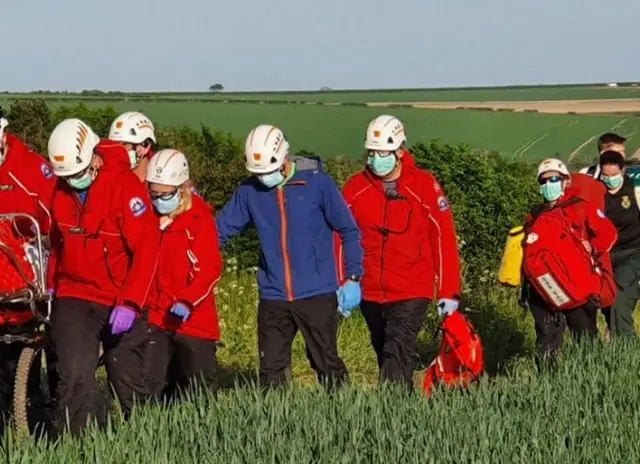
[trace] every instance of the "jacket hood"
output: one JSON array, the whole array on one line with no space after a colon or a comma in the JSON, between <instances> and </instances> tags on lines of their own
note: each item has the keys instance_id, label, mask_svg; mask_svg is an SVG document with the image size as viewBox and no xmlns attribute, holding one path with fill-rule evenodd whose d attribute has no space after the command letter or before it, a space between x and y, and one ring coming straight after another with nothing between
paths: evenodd
<instances>
[{"instance_id":1,"label":"jacket hood","mask_svg":"<svg viewBox=\"0 0 640 464\"><path fill-rule=\"evenodd\" d=\"M290 161L295 163L296 168L296 172L305 171L312 171L316 170L319 171L323 171L323 163L320 157L314 155L312 156L293 156L289 157Z\"/></svg>"},{"instance_id":2,"label":"jacket hood","mask_svg":"<svg viewBox=\"0 0 640 464\"><path fill-rule=\"evenodd\" d=\"M100 171L106 171L113 172L111 171L131 170L131 163L127 149L122 144L108 140L102 139L93 151L102 157L103 163Z\"/></svg>"}]
</instances>

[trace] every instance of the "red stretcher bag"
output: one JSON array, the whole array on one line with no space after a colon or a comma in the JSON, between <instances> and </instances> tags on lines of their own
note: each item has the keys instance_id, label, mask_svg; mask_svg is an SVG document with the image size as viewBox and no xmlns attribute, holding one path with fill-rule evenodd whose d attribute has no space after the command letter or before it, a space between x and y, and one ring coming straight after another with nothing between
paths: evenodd
<instances>
[{"instance_id":1,"label":"red stretcher bag","mask_svg":"<svg viewBox=\"0 0 640 464\"><path fill-rule=\"evenodd\" d=\"M468 319L457 311L443 319L441 326L443 337L438 355L427 369L423 382L423 391L430 396L436 385L442 384L450 388L461 387L467 388L473 381L477 380L484 370L484 352L480 338Z\"/></svg>"},{"instance_id":2,"label":"red stretcher bag","mask_svg":"<svg viewBox=\"0 0 640 464\"><path fill-rule=\"evenodd\" d=\"M22 290L32 288L36 278L34 269L27 251L29 248L29 240L16 232L13 221L0 221L0 295L10 295Z\"/></svg>"},{"instance_id":3,"label":"red stretcher bag","mask_svg":"<svg viewBox=\"0 0 640 464\"><path fill-rule=\"evenodd\" d=\"M528 229L523 245L523 272L538 294L555 310L568 310L591 304L600 308L612 304L616 293L616 286L612 276L607 272L603 272L603 268L585 247L572 228L571 222L563 207L558 207L539 215Z\"/></svg>"}]
</instances>

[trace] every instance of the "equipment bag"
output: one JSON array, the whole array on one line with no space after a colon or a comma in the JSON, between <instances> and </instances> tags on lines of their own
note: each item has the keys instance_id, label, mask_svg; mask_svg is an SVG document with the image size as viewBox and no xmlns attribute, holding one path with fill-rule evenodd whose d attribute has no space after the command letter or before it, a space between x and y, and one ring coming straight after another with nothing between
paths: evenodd
<instances>
[{"instance_id":1,"label":"equipment bag","mask_svg":"<svg viewBox=\"0 0 640 464\"><path fill-rule=\"evenodd\" d=\"M461 313L457 311L445 317L440 325L443 333L443 338L438 355L427 369L423 382L423 391L430 397L435 385L442 384L449 388L460 387L468 387L473 381L477 380L484 370L484 354L481 339L467 318Z\"/></svg>"},{"instance_id":2,"label":"equipment bag","mask_svg":"<svg viewBox=\"0 0 640 464\"><path fill-rule=\"evenodd\" d=\"M513 228L509 231L498 274L498 281L503 285L511 287L517 287L521 285L522 278L521 267L522 269L523 252L522 243L525 236L524 226L518 226Z\"/></svg>"},{"instance_id":3,"label":"equipment bag","mask_svg":"<svg viewBox=\"0 0 640 464\"><path fill-rule=\"evenodd\" d=\"M540 214L528 228L525 242L523 246L523 272L530 283L541 297L550 304L551 308L557 310L570 310L590 303L599 307L603 306L601 300L603 289L608 280L593 257L573 230L571 221L564 208L575 202L568 203Z\"/></svg>"},{"instance_id":4,"label":"equipment bag","mask_svg":"<svg viewBox=\"0 0 640 464\"><path fill-rule=\"evenodd\" d=\"M18 291L33 288L36 280L36 276L35 271L30 254L31 247L28 240L16 233L13 221L3 221L0 221L0 295L8 295Z\"/></svg>"}]
</instances>

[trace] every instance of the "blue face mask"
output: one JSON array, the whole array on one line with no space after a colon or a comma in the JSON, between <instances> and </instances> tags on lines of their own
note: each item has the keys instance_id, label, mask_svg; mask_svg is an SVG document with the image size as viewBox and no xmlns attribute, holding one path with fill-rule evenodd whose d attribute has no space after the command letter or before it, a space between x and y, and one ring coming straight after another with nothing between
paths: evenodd
<instances>
[{"instance_id":1,"label":"blue face mask","mask_svg":"<svg viewBox=\"0 0 640 464\"><path fill-rule=\"evenodd\" d=\"M178 191L177 193L168 198L158 197L153 199L152 202L155 209L160 215L168 215L177 210L180 204L181 196Z\"/></svg>"},{"instance_id":2,"label":"blue face mask","mask_svg":"<svg viewBox=\"0 0 640 464\"><path fill-rule=\"evenodd\" d=\"M557 181L555 182L547 182L540 186L540 192L544 199L548 202L556 201L562 196L564 192L562 184L562 181Z\"/></svg>"},{"instance_id":3,"label":"blue face mask","mask_svg":"<svg viewBox=\"0 0 640 464\"><path fill-rule=\"evenodd\" d=\"M382 177L386 176L392 172L396 165L397 161L395 154L393 154L383 157L378 154L374 154L373 156L369 156L367 161L369 166L372 170L377 176Z\"/></svg>"},{"instance_id":4,"label":"blue face mask","mask_svg":"<svg viewBox=\"0 0 640 464\"><path fill-rule=\"evenodd\" d=\"M616 189L622 186L624 179L622 174L617 175L612 176L608 176L602 175L602 178L601 176L603 182L607 187L608 188L612 190Z\"/></svg>"},{"instance_id":5,"label":"blue face mask","mask_svg":"<svg viewBox=\"0 0 640 464\"><path fill-rule=\"evenodd\" d=\"M283 183L285 179L283 173L279 170L271 173L258 175L257 177L260 182L268 188L272 188L277 186Z\"/></svg>"}]
</instances>

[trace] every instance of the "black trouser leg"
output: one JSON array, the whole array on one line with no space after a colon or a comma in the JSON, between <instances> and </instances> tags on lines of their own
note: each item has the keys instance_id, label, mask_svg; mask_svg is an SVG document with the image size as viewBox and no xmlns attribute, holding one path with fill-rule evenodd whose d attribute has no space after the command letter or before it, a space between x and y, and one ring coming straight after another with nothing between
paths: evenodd
<instances>
[{"instance_id":1,"label":"black trouser leg","mask_svg":"<svg viewBox=\"0 0 640 464\"><path fill-rule=\"evenodd\" d=\"M216 345L215 341L198 338L179 334L175 334L173 339L175 348L175 356L182 371L182 376L186 381L185 388L195 383L205 388L213 388L215 382L216 364Z\"/></svg>"},{"instance_id":2,"label":"black trouser leg","mask_svg":"<svg viewBox=\"0 0 640 464\"><path fill-rule=\"evenodd\" d=\"M276 387L287 382L291 364L291 348L297 329L291 311L291 303L283 301L267 300L260 300L258 308L258 340L260 360L259 376L261 386Z\"/></svg>"},{"instance_id":3,"label":"black trouser leg","mask_svg":"<svg viewBox=\"0 0 640 464\"><path fill-rule=\"evenodd\" d=\"M616 282L620 287L613 306L610 310L609 325L612 336L635 336L635 330L633 316L640 294L640 251L635 250L633 251L617 252L612 255L614 275Z\"/></svg>"},{"instance_id":4,"label":"black trouser leg","mask_svg":"<svg viewBox=\"0 0 640 464\"><path fill-rule=\"evenodd\" d=\"M147 324L146 317L138 317L135 321L130 331L120 335L112 335L110 324L103 329L103 344L105 365L109 382L113 389L120 404L125 418L128 418L136 401L144 401L146 396L144 371L145 367L145 353L147 342Z\"/></svg>"},{"instance_id":5,"label":"black trouser leg","mask_svg":"<svg viewBox=\"0 0 640 464\"><path fill-rule=\"evenodd\" d=\"M417 336L423 324L429 301L425 299L415 299L381 305L368 302L363 305L369 315L376 310L380 311L384 324L384 343L382 349L382 360L380 370L380 382L392 382L402 384L409 388L413 388L413 374L418 360L416 352ZM378 325L374 326L374 330L379 329Z\"/></svg>"},{"instance_id":6,"label":"black trouser leg","mask_svg":"<svg viewBox=\"0 0 640 464\"><path fill-rule=\"evenodd\" d=\"M360 309L362 313L370 333L370 340L376 355L379 370L381 369L384 361L383 351L384 347L385 327L385 322L383 309L383 305L374 302L362 301L360 305Z\"/></svg>"},{"instance_id":7,"label":"black trouser leg","mask_svg":"<svg viewBox=\"0 0 640 464\"><path fill-rule=\"evenodd\" d=\"M107 321L108 312L106 308L81 299L69 298L59 298L52 316L52 333L58 358L58 368L60 379L58 390L59 403L58 401L57 419L60 427L68 426L72 434L79 435L86 425L88 418L95 415L95 371L98 360L100 333Z\"/></svg>"},{"instance_id":8,"label":"black trouser leg","mask_svg":"<svg viewBox=\"0 0 640 464\"><path fill-rule=\"evenodd\" d=\"M547 305L535 291L531 288L527 302L534 319L536 338L536 347L539 354L543 356L554 354L563 345L563 336L565 328L565 319L561 312L553 311L549 310Z\"/></svg>"},{"instance_id":9,"label":"black trouser leg","mask_svg":"<svg viewBox=\"0 0 640 464\"><path fill-rule=\"evenodd\" d=\"M326 385L330 389L348 380L347 368L338 353L337 344L338 315L337 306L337 297L335 293L331 293L293 301L293 319L303 335L312 367L315 371L320 382Z\"/></svg>"},{"instance_id":10,"label":"black trouser leg","mask_svg":"<svg viewBox=\"0 0 640 464\"><path fill-rule=\"evenodd\" d=\"M597 320L597 308L578 308L576 309L564 312L567 325L576 341L580 341L585 338L594 339L598 337Z\"/></svg>"},{"instance_id":11,"label":"black trouser leg","mask_svg":"<svg viewBox=\"0 0 640 464\"><path fill-rule=\"evenodd\" d=\"M147 394L153 399L158 401L162 398L164 389L167 382L169 365L173 355L173 344L170 335L157 326L149 326L147 331L148 335L145 357L145 365L144 369Z\"/></svg>"}]
</instances>

